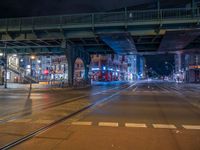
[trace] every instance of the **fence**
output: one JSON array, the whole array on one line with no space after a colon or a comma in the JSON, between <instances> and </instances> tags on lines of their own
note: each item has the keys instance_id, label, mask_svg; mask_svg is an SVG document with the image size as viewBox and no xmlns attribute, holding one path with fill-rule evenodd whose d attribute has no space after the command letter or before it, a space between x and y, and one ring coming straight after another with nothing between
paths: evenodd
<instances>
[{"instance_id":1,"label":"fence","mask_svg":"<svg viewBox=\"0 0 200 150\"><path fill-rule=\"evenodd\" d=\"M64 28L68 26L74 26L78 25L79 26L93 26L101 24L117 23L121 23L125 24L134 22L151 21L161 20L165 20L190 19L199 18L200 16L199 12L199 8L192 9L184 8L178 8L174 9L164 9L156 10L134 11L130 11L110 12L102 13L80 14L68 15L54 16L32 17L22 18L0 19L0 31L7 30L5 31L13 30L11 31L20 30L40 29L59 28Z\"/></svg>"}]
</instances>

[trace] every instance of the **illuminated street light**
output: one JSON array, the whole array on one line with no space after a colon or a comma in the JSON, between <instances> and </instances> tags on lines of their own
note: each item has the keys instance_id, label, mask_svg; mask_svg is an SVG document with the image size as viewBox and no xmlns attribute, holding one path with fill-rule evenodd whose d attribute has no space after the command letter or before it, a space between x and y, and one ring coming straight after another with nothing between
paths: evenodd
<instances>
[{"instance_id":1,"label":"illuminated street light","mask_svg":"<svg viewBox=\"0 0 200 150\"><path fill-rule=\"evenodd\" d=\"M3 53L0 53L0 56L3 56Z\"/></svg>"},{"instance_id":2,"label":"illuminated street light","mask_svg":"<svg viewBox=\"0 0 200 150\"><path fill-rule=\"evenodd\" d=\"M37 60L37 61L40 65L41 61L41 60Z\"/></svg>"},{"instance_id":3,"label":"illuminated street light","mask_svg":"<svg viewBox=\"0 0 200 150\"><path fill-rule=\"evenodd\" d=\"M34 60L35 58L34 54L33 56L32 54L31 59Z\"/></svg>"}]
</instances>

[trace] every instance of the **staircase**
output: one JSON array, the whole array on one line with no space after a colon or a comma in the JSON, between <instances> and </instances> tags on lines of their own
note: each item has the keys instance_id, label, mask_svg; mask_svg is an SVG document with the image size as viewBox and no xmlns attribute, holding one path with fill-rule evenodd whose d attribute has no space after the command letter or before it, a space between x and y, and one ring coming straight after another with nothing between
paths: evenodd
<instances>
[{"instance_id":1,"label":"staircase","mask_svg":"<svg viewBox=\"0 0 200 150\"><path fill-rule=\"evenodd\" d=\"M34 78L29 75L26 75L26 70L24 68L15 66L14 64L9 64L7 67L7 69L23 77L24 80L29 83L31 82L32 83L38 83L39 81L38 80Z\"/></svg>"}]
</instances>

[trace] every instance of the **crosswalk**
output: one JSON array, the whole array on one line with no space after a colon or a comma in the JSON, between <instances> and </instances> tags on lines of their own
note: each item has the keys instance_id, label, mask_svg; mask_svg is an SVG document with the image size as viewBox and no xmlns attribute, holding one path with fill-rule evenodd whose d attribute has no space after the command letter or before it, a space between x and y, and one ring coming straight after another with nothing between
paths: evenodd
<instances>
[{"instance_id":1,"label":"crosswalk","mask_svg":"<svg viewBox=\"0 0 200 150\"><path fill-rule=\"evenodd\" d=\"M183 124L183 125L165 124L160 124L156 123L152 124L138 123L128 122L124 123L114 122L99 122L95 123L97 122L85 121L79 121L75 122L72 122L71 125L76 126L91 126L108 127L118 127L135 128L147 128L164 129L180 129L180 128L188 130L200 130L200 125L187 125Z\"/></svg>"},{"instance_id":2,"label":"crosswalk","mask_svg":"<svg viewBox=\"0 0 200 150\"><path fill-rule=\"evenodd\" d=\"M164 129L180 129L180 128L188 130L200 130L200 125L194 124L180 124L182 125L168 124L155 123L151 124L142 123L126 122L123 123L119 122L101 122L83 121L75 121L70 123L72 124L70 125L75 126L91 126L108 127L118 127L135 128L147 128ZM49 124L55 122L56 120L38 119L39 120L23 119L19 119L15 120L12 120L8 122L11 123L24 123L41 124Z\"/></svg>"}]
</instances>

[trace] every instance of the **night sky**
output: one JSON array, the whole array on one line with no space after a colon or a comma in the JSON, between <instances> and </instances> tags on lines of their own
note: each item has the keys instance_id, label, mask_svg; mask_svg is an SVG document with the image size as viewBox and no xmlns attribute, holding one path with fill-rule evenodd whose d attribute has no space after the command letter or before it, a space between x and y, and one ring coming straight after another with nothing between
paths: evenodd
<instances>
[{"instance_id":1,"label":"night sky","mask_svg":"<svg viewBox=\"0 0 200 150\"><path fill-rule=\"evenodd\" d=\"M152 0L102 0L53 0L5 0L1 0L0 11L1 17L6 17L6 16L10 17L21 16L30 16L51 15L59 14L74 13L94 12L98 11L107 11L113 9L117 9L117 8L129 6L143 3L143 1L154 1Z\"/></svg>"},{"instance_id":2,"label":"night sky","mask_svg":"<svg viewBox=\"0 0 200 150\"><path fill-rule=\"evenodd\" d=\"M156 0L1 0L0 5L0 16L1 18L8 17L17 17L34 16L53 15L62 14L79 13L96 12L109 11L118 9L126 7L137 6L135 7L131 7L136 9L139 8L138 5L149 5L151 3L156 4ZM170 8L174 6L178 7L190 1L191 0L160 0L161 2L161 7L166 7Z\"/></svg>"}]
</instances>

